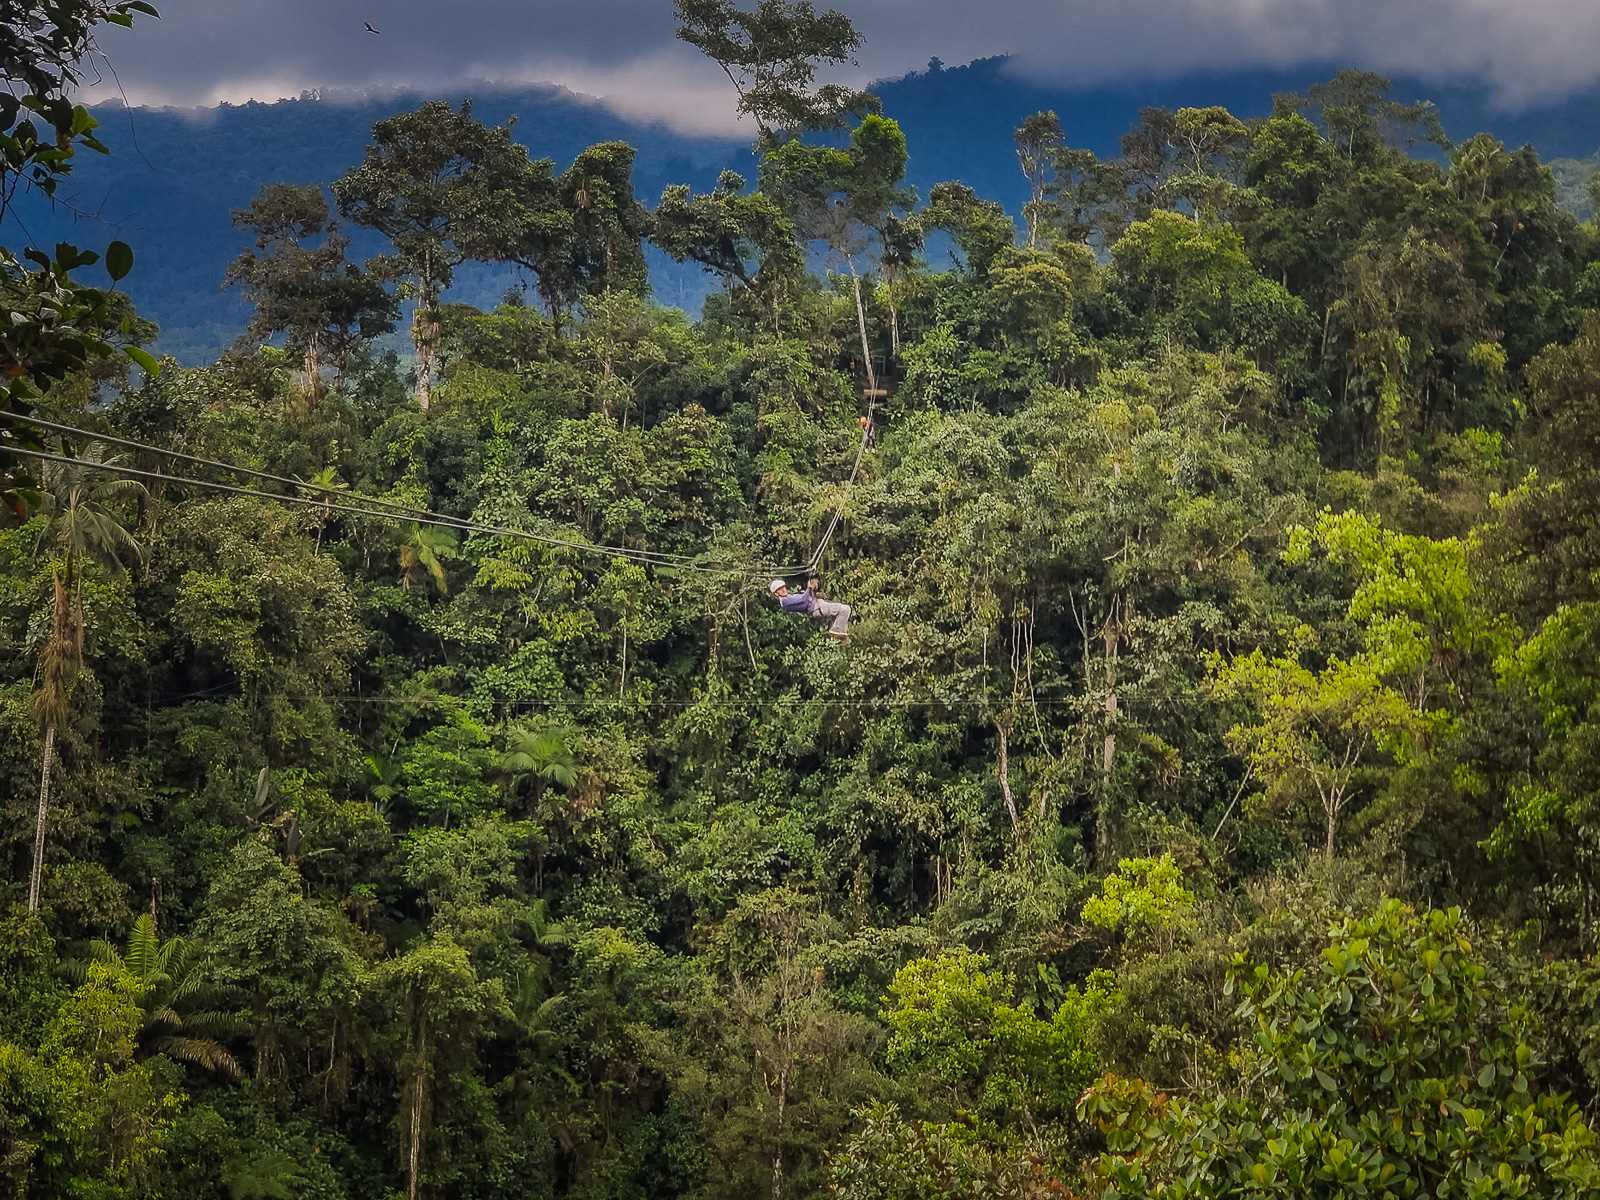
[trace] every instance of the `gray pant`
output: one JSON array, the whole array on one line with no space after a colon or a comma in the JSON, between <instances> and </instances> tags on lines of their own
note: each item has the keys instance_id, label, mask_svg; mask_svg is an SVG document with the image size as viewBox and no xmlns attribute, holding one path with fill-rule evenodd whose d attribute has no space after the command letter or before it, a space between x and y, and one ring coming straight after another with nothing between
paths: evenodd
<instances>
[{"instance_id":1,"label":"gray pant","mask_svg":"<svg viewBox=\"0 0 1600 1200\"><path fill-rule=\"evenodd\" d=\"M852 610L850 606L840 603L817 599L814 616L821 619L833 619L829 630L830 634L840 637L848 637L848 625Z\"/></svg>"}]
</instances>

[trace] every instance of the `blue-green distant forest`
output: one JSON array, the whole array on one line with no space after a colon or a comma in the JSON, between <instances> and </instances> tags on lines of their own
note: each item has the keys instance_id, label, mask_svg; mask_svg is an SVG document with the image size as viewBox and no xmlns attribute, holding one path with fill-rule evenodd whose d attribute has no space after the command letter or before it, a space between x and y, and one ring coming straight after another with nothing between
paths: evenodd
<instances>
[{"instance_id":1,"label":"blue-green distant forest","mask_svg":"<svg viewBox=\"0 0 1600 1200\"><path fill-rule=\"evenodd\" d=\"M1129 1200L1588 1198L1600 1194L1600 198L1586 99L1519 117L1359 71L1199 80L1089 96L1020 85L995 61L858 90L824 81L862 50L851 18L798 0L675 0L679 37L725 69L749 139L692 143L555 92L295 100L192 115L82 109L73 89L106 22L161 37L145 0L20 0L0 22L0 768L0 1195L21 1200ZM44 236L72 198L115 219Z\"/></svg>"},{"instance_id":2,"label":"blue-green distant forest","mask_svg":"<svg viewBox=\"0 0 1600 1200\"><path fill-rule=\"evenodd\" d=\"M63 238L89 242L119 237L144 249L140 272L127 284L142 313L160 326L159 350L190 366L213 361L248 321L248 305L236 294L218 294L223 266L244 244L228 219L264 182L328 183L358 160L374 121L428 97L399 91L381 95L335 94L200 110L94 108L117 154L84 157L55 206L36 196L19 206L27 231L42 246ZM911 150L907 180L924 191L940 181L959 180L1018 213L1029 192L1010 145L1010 130L1032 111L1056 110L1072 143L1111 156L1141 107L1222 104L1244 118L1266 115L1274 93L1302 89L1322 77L1311 71L1238 73L1090 90L1045 86L1011 73L1005 60L994 58L959 67L944 66L873 85L906 133ZM616 138L639 147L634 173L639 195L651 200L673 182L709 187L721 169L752 170L750 139L697 139L623 120L589 99L553 87L512 89L487 84L448 96L453 103L470 95L481 119L496 124L516 115L516 137L534 153L566 163L585 146ZM1584 185L1596 164L1578 161L1600 152L1600 90L1522 112L1496 109L1475 89L1400 79L1395 96L1435 101L1447 132L1463 139L1486 129L1511 147L1531 142L1556 169L1563 203L1582 218L1590 214ZM656 300L695 312L717 284L700 269L657 254L651 258L651 286ZM515 268L476 267L463 272L452 297L477 304L491 303L520 279ZM378 244L356 237L356 252L376 252Z\"/></svg>"}]
</instances>

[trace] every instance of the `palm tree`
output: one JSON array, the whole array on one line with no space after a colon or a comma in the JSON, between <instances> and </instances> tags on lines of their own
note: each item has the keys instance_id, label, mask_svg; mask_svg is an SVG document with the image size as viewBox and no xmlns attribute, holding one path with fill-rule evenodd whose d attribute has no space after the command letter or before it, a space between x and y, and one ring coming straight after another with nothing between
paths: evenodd
<instances>
[{"instance_id":1,"label":"palm tree","mask_svg":"<svg viewBox=\"0 0 1600 1200\"><path fill-rule=\"evenodd\" d=\"M320 554L320 548L326 526L331 517L331 506L337 493L348 490L349 485L338 478L336 467L329 466L320 470L304 481L301 491L310 498L320 499L322 503L321 511L314 510L310 519L316 529L316 552Z\"/></svg>"},{"instance_id":2,"label":"palm tree","mask_svg":"<svg viewBox=\"0 0 1600 1200\"><path fill-rule=\"evenodd\" d=\"M198 957L192 944L180 936L161 941L151 915L142 913L133 926L125 954L103 939L90 944L90 958L117 973L128 973L139 983L139 1003L144 1018L139 1042L150 1053L164 1055L236 1078L241 1075L239 1064L221 1043L218 1036L242 1030L242 1020L218 1007L231 999L232 990L207 983L198 969ZM68 974L79 979L86 975L87 963L63 964Z\"/></svg>"},{"instance_id":3,"label":"palm tree","mask_svg":"<svg viewBox=\"0 0 1600 1200\"><path fill-rule=\"evenodd\" d=\"M63 560L55 571L52 632L41 653L41 685L31 699L32 714L45 731L34 855L30 882L29 911L36 911L39 905L50 785L57 729L70 718L70 696L82 668L83 637L82 572L85 559L116 575L141 558L140 549L114 506L144 494L144 487L131 479L107 478L100 468L118 463L121 457L106 457L100 443L89 443L76 463L50 465L45 477L46 490L40 511L48 518L38 545L52 544Z\"/></svg>"},{"instance_id":4,"label":"palm tree","mask_svg":"<svg viewBox=\"0 0 1600 1200\"><path fill-rule=\"evenodd\" d=\"M513 969L509 998L513 1017L517 1024L529 1038L556 1037L551 1018L566 998L564 993L549 991L552 974L549 954L540 952L567 945L565 930L561 924L550 920L546 901L535 898L527 907L527 923L538 951L531 951L525 965L520 971Z\"/></svg>"},{"instance_id":5,"label":"palm tree","mask_svg":"<svg viewBox=\"0 0 1600 1200\"><path fill-rule=\"evenodd\" d=\"M430 576L440 594L447 593L447 578L443 563L457 557L457 543L454 535L445 530L413 523L399 551L402 589L408 591L416 583Z\"/></svg>"},{"instance_id":6,"label":"palm tree","mask_svg":"<svg viewBox=\"0 0 1600 1200\"><path fill-rule=\"evenodd\" d=\"M500 758L499 767L508 792L514 794L522 780L531 780L534 788L532 807L537 810L539 801L546 788L553 784L565 791L577 784L574 756L568 740L572 731L555 725L536 731L516 725L508 731L506 750ZM547 842L541 834L535 857L534 892L542 892L542 878Z\"/></svg>"},{"instance_id":7,"label":"palm tree","mask_svg":"<svg viewBox=\"0 0 1600 1200\"><path fill-rule=\"evenodd\" d=\"M386 817L391 803L397 794L403 773L403 766L399 759L391 758L382 758L374 753L364 756L364 763L367 769L366 784L374 812L381 817Z\"/></svg>"},{"instance_id":8,"label":"palm tree","mask_svg":"<svg viewBox=\"0 0 1600 1200\"><path fill-rule=\"evenodd\" d=\"M524 779L533 781L535 803L548 785L554 784L564 790L572 788L577 782L574 757L568 739L570 731L562 727L552 726L536 731L517 725L508 731L506 752L501 756L499 767L513 792Z\"/></svg>"},{"instance_id":9,"label":"palm tree","mask_svg":"<svg viewBox=\"0 0 1600 1200\"><path fill-rule=\"evenodd\" d=\"M299 1193L306 1180L298 1160L281 1149L252 1146L245 1152L235 1155L222 1167L221 1178L232 1200L289 1200Z\"/></svg>"}]
</instances>

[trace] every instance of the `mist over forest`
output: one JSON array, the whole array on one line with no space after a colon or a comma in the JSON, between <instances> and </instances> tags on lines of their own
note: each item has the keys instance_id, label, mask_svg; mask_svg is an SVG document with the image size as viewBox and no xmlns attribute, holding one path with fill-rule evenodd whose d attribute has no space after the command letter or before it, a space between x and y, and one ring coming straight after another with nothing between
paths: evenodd
<instances>
[{"instance_id":1,"label":"mist over forest","mask_svg":"<svg viewBox=\"0 0 1600 1200\"><path fill-rule=\"evenodd\" d=\"M81 156L54 203L35 193L18 198L22 225L40 247L63 239L92 245L118 237L143 249L139 272L124 283L141 312L160 327L154 348L190 367L212 363L249 322L250 308L237 291L221 292L223 268L248 242L229 220L264 183L328 184L359 160L374 122L430 98L402 90L358 92L325 89L294 98L202 109L93 107L116 154ZM872 84L908 137L907 181L923 193L941 181L959 180L1018 215L1030 192L1013 153L1012 129L1032 111L1057 111L1070 142L1110 158L1141 107L1225 106L1243 118L1267 116L1275 93L1302 90L1335 71L1237 72L1087 89L1040 84L1011 70L1008 60L989 59L962 66L936 64L923 72ZM608 140L626 140L638 150L633 172L637 194L650 201L672 182L710 188L720 170L753 171L750 138L694 137L617 117L596 100L553 86L516 88L486 83L444 96L454 105L469 97L480 120L496 125L516 117L515 139L564 166L584 147ZM1464 139L1486 129L1513 148L1530 142L1557 171L1557 202L1586 221L1592 215L1585 187L1600 146L1599 90L1522 110L1494 109L1476 88L1396 80L1394 96L1434 101L1448 134ZM648 245L652 298L695 315L718 282L694 263L678 263ZM471 263L458 273L450 297L488 308L527 278L514 267ZM354 257L380 253L381 239L352 228ZM406 357L411 349L400 336L387 343ZM932 254L941 264L949 258L939 241Z\"/></svg>"},{"instance_id":2,"label":"mist over forest","mask_svg":"<svg viewBox=\"0 0 1600 1200\"><path fill-rule=\"evenodd\" d=\"M788 0L676 0L680 38L724 68L750 136L693 141L555 89L317 97L182 113L74 104L98 26L161 36L148 4L64 1L2 18L0 115L0 1047L0 1189L22 1200L805 1200L1588 1197L1600 1190L1600 758L1600 140L1583 96L1526 113L1494 112L1465 85L1432 90L1353 68L1053 92L991 60L858 89L828 80L862 48L849 17Z\"/></svg>"}]
</instances>

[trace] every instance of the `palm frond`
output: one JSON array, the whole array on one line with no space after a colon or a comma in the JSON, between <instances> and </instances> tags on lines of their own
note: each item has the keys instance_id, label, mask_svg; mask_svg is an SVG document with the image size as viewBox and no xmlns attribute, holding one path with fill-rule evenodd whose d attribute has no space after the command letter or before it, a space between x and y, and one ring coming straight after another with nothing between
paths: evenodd
<instances>
[{"instance_id":1,"label":"palm frond","mask_svg":"<svg viewBox=\"0 0 1600 1200\"><path fill-rule=\"evenodd\" d=\"M182 1028L185 1023L183 1017L169 1004L158 1004L153 1006L146 1011L146 1026L167 1025L177 1028Z\"/></svg>"},{"instance_id":2,"label":"palm frond","mask_svg":"<svg viewBox=\"0 0 1600 1200\"><path fill-rule=\"evenodd\" d=\"M148 986L153 986L156 976L164 976L167 962L171 955L172 947L170 942L164 953L152 919L146 912L137 918L129 936L128 947L123 959L128 970Z\"/></svg>"},{"instance_id":3,"label":"palm frond","mask_svg":"<svg viewBox=\"0 0 1600 1200\"><path fill-rule=\"evenodd\" d=\"M195 1036L221 1039L219 1038L248 1033L251 1026L246 1016L239 1012L213 1009L188 1013L183 1027Z\"/></svg>"},{"instance_id":4,"label":"palm frond","mask_svg":"<svg viewBox=\"0 0 1600 1200\"><path fill-rule=\"evenodd\" d=\"M158 1039L152 1045L153 1050L170 1058L218 1072L232 1078L239 1078L242 1073L237 1060L218 1042L213 1039L182 1036L171 1036Z\"/></svg>"},{"instance_id":5,"label":"palm frond","mask_svg":"<svg viewBox=\"0 0 1600 1200\"><path fill-rule=\"evenodd\" d=\"M117 503L136 500L146 494L146 487L137 480L123 477L114 477L98 482L89 490L87 499L97 504Z\"/></svg>"}]
</instances>

